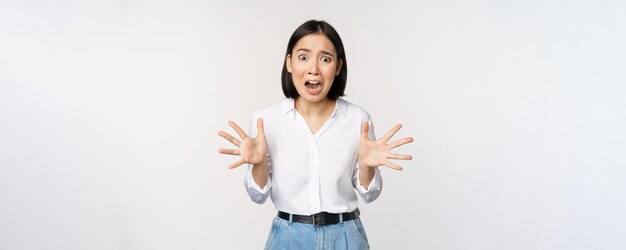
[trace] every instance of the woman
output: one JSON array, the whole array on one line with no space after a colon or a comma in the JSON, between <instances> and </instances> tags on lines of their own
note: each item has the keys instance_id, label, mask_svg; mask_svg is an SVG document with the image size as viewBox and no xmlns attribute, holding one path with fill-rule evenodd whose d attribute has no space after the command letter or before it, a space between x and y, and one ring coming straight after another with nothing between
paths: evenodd
<instances>
[{"instance_id":1,"label":"woman","mask_svg":"<svg viewBox=\"0 0 626 250\"><path fill-rule=\"evenodd\" d=\"M252 200L260 204L270 195L279 215L274 219L265 249L369 249L367 238L359 217L358 202L354 190L368 203L376 199L382 190L382 180L378 167L383 165L399 171L403 168L390 162L389 159L411 160L412 156L392 153L391 149L413 141L412 137L406 138L387 144L388 140L402 127L398 124L379 140L375 140L369 114L363 109L342 99L346 85L347 71L346 57L341 39L333 27L323 21L310 20L296 29L289 40L282 72L282 89L287 98L256 111L254 118L257 126L250 125L250 137L232 120L228 124L241 136L240 140L223 131L217 133L237 146L237 149L219 149L219 153L242 156L239 160L228 167L234 168L244 164L248 164L245 186Z\"/></svg>"}]
</instances>

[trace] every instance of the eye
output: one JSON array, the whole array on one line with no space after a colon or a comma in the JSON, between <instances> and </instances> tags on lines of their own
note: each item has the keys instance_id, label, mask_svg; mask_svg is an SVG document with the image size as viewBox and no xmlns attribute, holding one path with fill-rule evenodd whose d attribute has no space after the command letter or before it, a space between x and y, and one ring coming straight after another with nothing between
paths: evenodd
<instances>
[{"instance_id":1,"label":"eye","mask_svg":"<svg viewBox=\"0 0 626 250\"><path fill-rule=\"evenodd\" d=\"M331 62L331 58L326 56L323 56L320 60L323 62Z\"/></svg>"},{"instance_id":2,"label":"eye","mask_svg":"<svg viewBox=\"0 0 626 250\"><path fill-rule=\"evenodd\" d=\"M298 57L298 58L303 61L307 59L307 56L303 54Z\"/></svg>"}]
</instances>

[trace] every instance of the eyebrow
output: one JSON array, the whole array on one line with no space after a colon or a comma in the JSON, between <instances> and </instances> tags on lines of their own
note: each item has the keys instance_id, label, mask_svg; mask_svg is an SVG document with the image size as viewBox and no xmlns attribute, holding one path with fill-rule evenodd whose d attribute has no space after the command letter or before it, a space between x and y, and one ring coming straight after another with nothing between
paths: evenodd
<instances>
[{"instance_id":1,"label":"eyebrow","mask_svg":"<svg viewBox=\"0 0 626 250\"><path fill-rule=\"evenodd\" d=\"M324 54L332 56L334 56L336 55L332 53L324 50L320 50L321 53ZM300 51L311 52L311 50L304 48L299 48L301 49L296 50L296 52Z\"/></svg>"}]
</instances>

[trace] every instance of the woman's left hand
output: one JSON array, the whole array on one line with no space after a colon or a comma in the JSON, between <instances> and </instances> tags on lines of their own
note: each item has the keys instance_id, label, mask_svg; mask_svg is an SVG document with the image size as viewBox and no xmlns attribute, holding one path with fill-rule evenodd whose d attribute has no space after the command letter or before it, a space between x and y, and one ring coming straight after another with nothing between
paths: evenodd
<instances>
[{"instance_id":1,"label":"woman's left hand","mask_svg":"<svg viewBox=\"0 0 626 250\"><path fill-rule=\"evenodd\" d=\"M389 167L396 170L401 170L403 168L388 161L389 159L408 160L412 159L412 155L397 154L390 151L392 149L407 143L413 142L413 138L409 137L401 139L389 144L387 143L391 138L402 126L400 123L395 126L386 134L381 138L377 140L369 140L368 134L369 130L369 123L365 121L362 125L362 129L360 141L358 161L361 167L376 167L382 165Z\"/></svg>"}]
</instances>

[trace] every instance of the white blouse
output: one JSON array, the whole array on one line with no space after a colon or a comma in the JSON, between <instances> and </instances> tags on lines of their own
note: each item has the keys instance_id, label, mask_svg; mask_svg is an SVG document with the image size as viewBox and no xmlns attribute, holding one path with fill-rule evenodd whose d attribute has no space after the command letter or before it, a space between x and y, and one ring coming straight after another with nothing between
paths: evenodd
<instances>
[{"instance_id":1,"label":"white blouse","mask_svg":"<svg viewBox=\"0 0 626 250\"><path fill-rule=\"evenodd\" d=\"M245 180L245 186L249 195L254 202L261 204L270 196L277 210L300 215L309 215L321 212L338 213L352 212L358 205L357 197L352 189L356 189L366 203L374 201L379 195L382 189L382 179L379 169L375 168L375 176L367 190L361 185L359 179L358 153L361 125L365 120L370 123L369 138L374 139L374 131L370 116L364 109L340 98L336 101L334 112L317 133L313 134L302 116L294 109L294 99L287 98L256 111L252 120L249 133L249 137L257 137L256 120L262 116L269 154L267 163L269 175L269 181L262 190L252 178L252 165L249 164Z\"/></svg>"}]
</instances>

